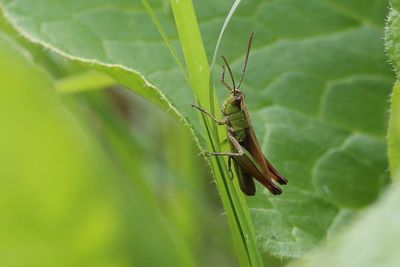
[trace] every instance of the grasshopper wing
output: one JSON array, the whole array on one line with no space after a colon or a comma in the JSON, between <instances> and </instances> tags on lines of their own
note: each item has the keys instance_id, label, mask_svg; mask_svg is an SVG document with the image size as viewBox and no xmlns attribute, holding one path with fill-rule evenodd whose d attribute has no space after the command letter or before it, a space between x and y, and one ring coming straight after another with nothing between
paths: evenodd
<instances>
[{"instance_id":1,"label":"grasshopper wing","mask_svg":"<svg viewBox=\"0 0 400 267\"><path fill-rule=\"evenodd\" d=\"M245 177L253 177L262 184L272 193L275 195L281 194L282 190L277 186L273 183L267 174L263 172L258 164L249 152L243 147L241 147L241 149L244 153L240 156L235 156L233 157L235 161L241 168L242 173L244 173L248 175ZM242 190L246 195L246 192Z\"/></svg>"},{"instance_id":2,"label":"grasshopper wing","mask_svg":"<svg viewBox=\"0 0 400 267\"><path fill-rule=\"evenodd\" d=\"M287 179L278 173L274 167L267 161L263 153L259 144L253 128L252 126L250 117L244 99L242 99L241 104L241 109L244 113L246 118L247 124L247 136L243 144L244 148L248 150L258 164L261 169L262 173L264 173L267 180L271 181L271 178L277 182L282 185L287 184Z\"/></svg>"},{"instance_id":3,"label":"grasshopper wing","mask_svg":"<svg viewBox=\"0 0 400 267\"><path fill-rule=\"evenodd\" d=\"M279 183L279 184L284 185L288 183L288 180L278 172L270 162L265 158L265 161L268 167L270 173L273 179Z\"/></svg>"}]
</instances>

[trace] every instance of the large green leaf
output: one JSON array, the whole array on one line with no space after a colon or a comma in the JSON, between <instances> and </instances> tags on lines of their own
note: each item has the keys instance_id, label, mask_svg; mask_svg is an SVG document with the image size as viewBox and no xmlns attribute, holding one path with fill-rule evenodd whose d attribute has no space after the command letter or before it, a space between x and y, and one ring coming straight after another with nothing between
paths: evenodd
<instances>
[{"instance_id":1,"label":"large green leaf","mask_svg":"<svg viewBox=\"0 0 400 267\"><path fill-rule=\"evenodd\" d=\"M352 226L339 237L336 237L335 240L326 246L318 253L309 260L301 264L294 264L289 266L316 267L320 266L329 267L334 267L338 266L345 267L373 267L377 266L384 267L392 267L400 265L400 256L398 252L400 248L400 244L398 241L400 238L400 230L398 226L399 216L400 212L399 208L400 198L400 183L395 183L387 192L382 199L372 207L362 214Z\"/></svg>"},{"instance_id":2,"label":"large green leaf","mask_svg":"<svg viewBox=\"0 0 400 267\"><path fill-rule=\"evenodd\" d=\"M383 1L365 0L303 0L244 1L227 30L221 49L231 63L235 74L239 74L248 34L255 30L255 41L246 78L243 86L255 128L265 151L270 159L289 180L282 197L273 197L260 188L257 196L249 200L260 248L280 257L300 257L308 252L330 233L349 220L353 214L376 199L386 179L387 162L385 141L388 104L387 99L393 79L383 51L382 34L386 5ZM101 69L110 73L120 82L166 109L174 108L196 126L198 117L190 108L193 98L190 91L172 57L140 3L126 0L56 1L0 0L6 16L18 30L30 39L78 60L102 64ZM201 0L197 2L197 11L206 47L210 57L220 28L231 4L226 1ZM161 22L176 46L177 38L168 1L151 1ZM217 91L225 93L220 86ZM112 67L107 64L119 64Z\"/></svg>"}]
</instances>

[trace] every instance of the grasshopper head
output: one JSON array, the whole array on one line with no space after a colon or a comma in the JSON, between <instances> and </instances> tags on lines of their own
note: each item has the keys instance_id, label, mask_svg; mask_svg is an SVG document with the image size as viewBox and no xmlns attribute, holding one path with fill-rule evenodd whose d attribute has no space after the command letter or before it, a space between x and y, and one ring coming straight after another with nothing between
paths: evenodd
<instances>
[{"instance_id":1,"label":"grasshopper head","mask_svg":"<svg viewBox=\"0 0 400 267\"><path fill-rule=\"evenodd\" d=\"M228 98L230 98L231 102L232 105L240 107L242 102L244 98L244 96L243 92L238 89L234 89L229 93Z\"/></svg>"},{"instance_id":2,"label":"grasshopper head","mask_svg":"<svg viewBox=\"0 0 400 267\"><path fill-rule=\"evenodd\" d=\"M234 89L236 90L231 90L224 102L222 109L222 113L226 115L228 115L237 112L241 110L241 104L244 98L244 96L243 92L238 89Z\"/></svg>"}]
</instances>

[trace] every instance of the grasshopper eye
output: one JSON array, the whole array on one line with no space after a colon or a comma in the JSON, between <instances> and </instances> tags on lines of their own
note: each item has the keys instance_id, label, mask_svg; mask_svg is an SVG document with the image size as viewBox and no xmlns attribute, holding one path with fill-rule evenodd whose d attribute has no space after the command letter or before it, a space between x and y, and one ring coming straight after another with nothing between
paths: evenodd
<instances>
[{"instance_id":1,"label":"grasshopper eye","mask_svg":"<svg viewBox=\"0 0 400 267\"><path fill-rule=\"evenodd\" d=\"M232 105L239 106L240 106L242 99L241 95L237 95L233 98L232 103Z\"/></svg>"}]
</instances>

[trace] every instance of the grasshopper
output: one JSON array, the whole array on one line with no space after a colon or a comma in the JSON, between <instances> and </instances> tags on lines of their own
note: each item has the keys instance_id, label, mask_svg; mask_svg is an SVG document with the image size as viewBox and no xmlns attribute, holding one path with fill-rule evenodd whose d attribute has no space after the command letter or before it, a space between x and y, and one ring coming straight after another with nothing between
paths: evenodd
<instances>
[{"instance_id":1,"label":"grasshopper","mask_svg":"<svg viewBox=\"0 0 400 267\"><path fill-rule=\"evenodd\" d=\"M207 152L206 156L228 156L228 168L231 175L233 177L231 165L233 161L236 174L237 174L240 187L243 193L250 196L255 195L256 191L255 183L253 177L265 187L274 195L278 195L282 193L281 188L274 184L272 179L282 185L287 184L287 179L280 174L266 158L263 153L256 137L245 101L245 95L240 89L245 74L254 33L251 33L249 40L241 76L239 83L237 87L230 67L225 57L222 56L224 63L222 67L221 82L229 91L229 93L224 101L221 111L223 116L222 119L218 120L206 110L201 107L192 104L192 106L210 117L219 125L226 125L228 140L230 144L231 152ZM225 66L227 67L232 83L232 88L225 80Z\"/></svg>"}]
</instances>

